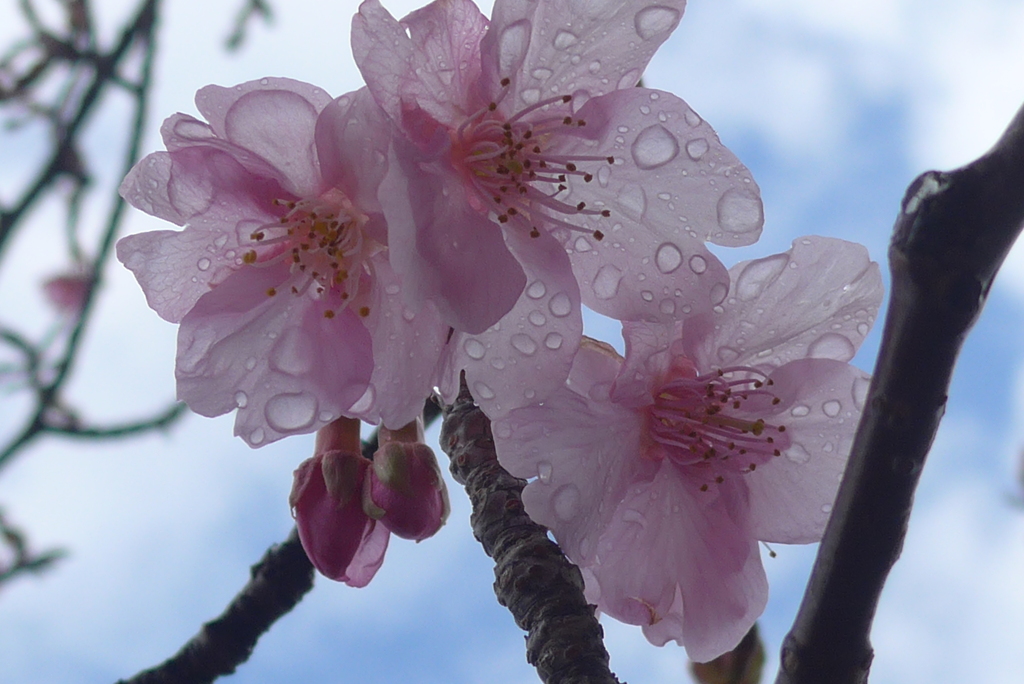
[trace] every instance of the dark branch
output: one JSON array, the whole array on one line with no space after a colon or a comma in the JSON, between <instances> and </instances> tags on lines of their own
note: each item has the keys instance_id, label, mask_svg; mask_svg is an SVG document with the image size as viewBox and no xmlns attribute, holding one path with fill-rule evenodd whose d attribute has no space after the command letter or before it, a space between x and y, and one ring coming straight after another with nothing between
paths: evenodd
<instances>
[{"instance_id":1,"label":"dark branch","mask_svg":"<svg viewBox=\"0 0 1024 684\"><path fill-rule=\"evenodd\" d=\"M290 611L313 586L314 572L294 528L286 541L270 548L264 556L251 570L251 580L220 617L208 623L174 656L157 667L141 672L128 680L120 680L117 684L208 684L220 676L230 674L250 656L258 639L280 617Z\"/></svg>"},{"instance_id":2,"label":"dark branch","mask_svg":"<svg viewBox=\"0 0 1024 684\"><path fill-rule=\"evenodd\" d=\"M619 681L608 667L609 657L602 640L603 631L583 593L583 580L579 569L568 561L554 543L548 539L547 529L532 522L523 509L521 493L526 482L510 475L497 463L489 421L475 404L464 382L455 403L444 410L441 445L451 459L451 471L456 480L465 485L473 507L471 522L474 533L488 555L495 560L495 589L499 602L510 610L518 626L527 631L527 660L536 667L542 681L551 684L611 684Z\"/></svg>"},{"instance_id":3,"label":"dark branch","mask_svg":"<svg viewBox=\"0 0 1024 684\"><path fill-rule=\"evenodd\" d=\"M83 426L73 419L68 425L57 425L50 419L43 429L47 432L73 438L86 439L111 439L131 436L157 429L166 429L187 411L187 406L183 403L176 403L152 418L103 427L95 426Z\"/></svg>"},{"instance_id":4,"label":"dark branch","mask_svg":"<svg viewBox=\"0 0 1024 684\"><path fill-rule=\"evenodd\" d=\"M992 150L972 164L951 172L927 172L909 187L896 225L889 255L892 274L892 295L878 362L847 469L797 619L783 646L778 684L849 684L866 682L873 653L868 637L881 589L901 550L912 505L913 494L945 406L953 365L968 331L977 319L996 273L1024 223L1024 107Z\"/></svg>"}]
</instances>

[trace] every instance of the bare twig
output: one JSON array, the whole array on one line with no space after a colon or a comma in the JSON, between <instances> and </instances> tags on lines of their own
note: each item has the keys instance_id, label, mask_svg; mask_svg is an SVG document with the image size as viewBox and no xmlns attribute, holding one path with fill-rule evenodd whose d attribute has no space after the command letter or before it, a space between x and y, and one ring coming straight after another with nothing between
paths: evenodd
<instances>
[{"instance_id":1,"label":"bare twig","mask_svg":"<svg viewBox=\"0 0 1024 684\"><path fill-rule=\"evenodd\" d=\"M547 529L532 522L523 509L521 493L526 482L509 474L497 463L489 421L475 404L464 381L454 405L445 408L440 444L451 459L451 471L456 480L465 485L473 507L471 522L475 536L495 562L495 591L501 604L508 608L519 627L527 631L527 660L536 667L542 681L551 684L612 684L619 681L608 667L609 657L602 640L603 631L583 593L583 580L579 569L568 561L557 546L547 538Z\"/></svg>"},{"instance_id":2,"label":"bare twig","mask_svg":"<svg viewBox=\"0 0 1024 684\"><path fill-rule=\"evenodd\" d=\"M1024 107L992 150L971 164L951 172L928 172L917 178L907 191L891 245L892 295L878 362L847 470L796 621L783 646L778 684L858 684L866 681L873 654L868 635L882 587L902 548L916 485L945 406L952 369L966 334L977 318L998 269L1024 224Z\"/></svg>"}]
</instances>

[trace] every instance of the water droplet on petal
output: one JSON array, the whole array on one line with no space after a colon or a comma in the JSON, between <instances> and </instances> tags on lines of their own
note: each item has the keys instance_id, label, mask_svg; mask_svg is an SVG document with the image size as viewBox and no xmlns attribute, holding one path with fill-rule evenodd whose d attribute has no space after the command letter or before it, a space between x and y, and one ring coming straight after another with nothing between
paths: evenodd
<instances>
[{"instance_id":1,"label":"water droplet on petal","mask_svg":"<svg viewBox=\"0 0 1024 684\"><path fill-rule=\"evenodd\" d=\"M210 259L204 257L198 260L197 265L198 270L205 271L209 269L211 265Z\"/></svg>"},{"instance_id":2,"label":"water droplet on petal","mask_svg":"<svg viewBox=\"0 0 1024 684\"><path fill-rule=\"evenodd\" d=\"M694 273L699 275L705 273L708 265L705 258L700 255L693 255L689 261L689 267Z\"/></svg>"},{"instance_id":3,"label":"water droplet on petal","mask_svg":"<svg viewBox=\"0 0 1024 684\"><path fill-rule=\"evenodd\" d=\"M257 446L263 442L265 438L265 434L263 429L258 427L251 432L249 436L249 441L252 445Z\"/></svg>"},{"instance_id":4,"label":"water droplet on petal","mask_svg":"<svg viewBox=\"0 0 1024 684\"><path fill-rule=\"evenodd\" d=\"M827 416L833 418L839 415L842 407L840 402L836 400L828 400L822 406L822 410Z\"/></svg>"},{"instance_id":5,"label":"water droplet on petal","mask_svg":"<svg viewBox=\"0 0 1024 684\"><path fill-rule=\"evenodd\" d=\"M653 301L654 297L653 292L647 290L641 291L641 297L644 301L649 302Z\"/></svg>"},{"instance_id":6,"label":"water droplet on petal","mask_svg":"<svg viewBox=\"0 0 1024 684\"><path fill-rule=\"evenodd\" d=\"M539 311L535 310L530 312L528 316L528 320L534 325L538 327L545 325L547 319L545 315Z\"/></svg>"},{"instance_id":7,"label":"water droplet on petal","mask_svg":"<svg viewBox=\"0 0 1024 684\"><path fill-rule=\"evenodd\" d=\"M528 20L522 19L511 24L504 29L498 41L498 69L500 74L511 74L518 70L525 56L529 44L532 27Z\"/></svg>"},{"instance_id":8,"label":"water droplet on petal","mask_svg":"<svg viewBox=\"0 0 1024 684\"><path fill-rule=\"evenodd\" d=\"M576 239L574 245L576 252L586 252L591 250L591 246L588 240L585 237L581 236Z\"/></svg>"},{"instance_id":9,"label":"water droplet on petal","mask_svg":"<svg viewBox=\"0 0 1024 684\"><path fill-rule=\"evenodd\" d=\"M486 384L482 382L476 382L473 386L473 393L476 398L485 400L489 400L495 397L494 391Z\"/></svg>"},{"instance_id":10,"label":"water droplet on petal","mask_svg":"<svg viewBox=\"0 0 1024 684\"><path fill-rule=\"evenodd\" d=\"M544 296L546 292L546 288L543 282L538 280L533 282L527 287L526 292L527 296L532 299L538 299Z\"/></svg>"},{"instance_id":11,"label":"water droplet on petal","mask_svg":"<svg viewBox=\"0 0 1024 684\"><path fill-rule=\"evenodd\" d=\"M635 87L638 83L642 74L640 70L636 69L632 69L625 73L619 80L617 84L617 89L621 90L623 89Z\"/></svg>"},{"instance_id":12,"label":"water droplet on petal","mask_svg":"<svg viewBox=\"0 0 1024 684\"><path fill-rule=\"evenodd\" d=\"M556 35L553 42L554 47L559 50L565 50L578 42L578 37L574 34L568 31L563 30L559 30Z\"/></svg>"},{"instance_id":13,"label":"water droplet on petal","mask_svg":"<svg viewBox=\"0 0 1024 684\"><path fill-rule=\"evenodd\" d=\"M680 265L682 261L682 254L680 249L673 243L664 243L657 248L655 256L655 261L658 268L661 272L666 274L674 272Z\"/></svg>"},{"instance_id":14,"label":"water droplet on petal","mask_svg":"<svg viewBox=\"0 0 1024 684\"><path fill-rule=\"evenodd\" d=\"M830 514L833 508L834 507L830 504L823 504L821 507L821 512L825 514Z\"/></svg>"},{"instance_id":15,"label":"water droplet on petal","mask_svg":"<svg viewBox=\"0 0 1024 684\"><path fill-rule=\"evenodd\" d=\"M807 405L799 404L801 405L794 406L791 410L792 416L797 417L804 417L810 414L810 409Z\"/></svg>"},{"instance_id":16,"label":"water droplet on petal","mask_svg":"<svg viewBox=\"0 0 1024 684\"><path fill-rule=\"evenodd\" d=\"M688 125L694 127L698 126L702 121L701 117L692 110L688 109L685 115L685 119Z\"/></svg>"},{"instance_id":17,"label":"water droplet on petal","mask_svg":"<svg viewBox=\"0 0 1024 684\"><path fill-rule=\"evenodd\" d=\"M763 223L763 206L759 197L750 191L738 188L729 188L718 201L717 212L719 225L725 230L734 234L744 234L760 229Z\"/></svg>"},{"instance_id":18,"label":"water droplet on petal","mask_svg":"<svg viewBox=\"0 0 1024 684\"><path fill-rule=\"evenodd\" d=\"M317 414L318 402L314 396L305 392L298 393L282 393L271 398L266 404L264 413L268 423L274 430L281 432L290 432L310 427L313 423Z\"/></svg>"},{"instance_id":19,"label":"water droplet on petal","mask_svg":"<svg viewBox=\"0 0 1024 684\"><path fill-rule=\"evenodd\" d=\"M396 283L390 283L385 288L385 293L389 295L397 295L400 291L400 285Z\"/></svg>"},{"instance_id":20,"label":"water droplet on petal","mask_svg":"<svg viewBox=\"0 0 1024 684\"><path fill-rule=\"evenodd\" d=\"M609 166L603 165L597 170L597 180L601 187L607 187L610 176L611 171Z\"/></svg>"},{"instance_id":21,"label":"water droplet on petal","mask_svg":"<svg viewBox=\"0 0 1024 684\"><path fill-rule=\"evenodd\" d=\"M710 292L709 298L712 306L718 306L723 301L724 301L728 293L728 287L725 283L719 282L713 286Z\"/></svg>"},{"instance_id":22,"label":"water droplet on petal","mask_svg":"<svg viewBox=\"0 0 1024 684\"><path fill-rule=\"evenodd\" d=\"M870 384L869 378L859 377L854 380L851 392L855 407L859 411L863 411Z\"/></svg>"},{"instance_id":23,"label":"water droplet on petal","mask_svg":"<svg viewBox=\"0 0 1024 684\"><path fill-rule=\"evenodd\" d=\"M807 463L811 457L810 453L800 444L793 444L784 452L787 459L794 463L801 464Z\"/></svg>"},{"instance_id":24,"label":"water droplet on petal","mask_svg":"<svg viewBox=\"0 0 1024 684\"><path fill-rule=\"evenodd\" d=\"M542 81L546 80L552 76L553 72L551 69L546 68L542 67L539 67L532 70L531 74L534 78Z\"/></svg>"},{"instance_id":25,"label":"water droplet on petal","mask_svg":"<svg viewBox=\"0 0 1024 684\"><path fill-rule=\"evenodd\" d=\"M221 234L216 238L214 242L214 246L219 249L225 245L228 238L227 234Z\"/></svg>"},{"instance_id":26,"label":"water droplet on petal","mask_svg":"<svg viewBox=\"0 0 1024 684\"><path fill-rule=\"evenodd\" d=\"M235 402L238 408L245 408L248 403L248 398L247 394L243 391L237 391L234 396Z\"/></svg>"},{"instance_id":27,"label":"water droplet on petal","mask_svg":"<svg viewBox=\"0 0 1024 684\"><path fill-rule=\"evenodd\" d=\"M676 305L674 301L670 299L663 299L659 305L659 309L663 314L671 316L675 314L676 309Z\"/></svg>"},{"instance_id":28,"label":"water droplet on petal","mask_svg":"<svg viewBox=\"0 0 1024 684\"><path fill-rule=\"evenodd\" d=\"M503 439L511 438L512 430L511 426L507 420L501 420L492 423L492 427L494 436Z\"/></svg>"},{"instance_id":29,"label":"water droplet on petal","mask_svg":"<svg viewBox=\"0 0 1024 684\"><path fill-rule=\"evenodd\" d=\"M376 395L374 387L372 385L367 387L365 392L349 410L355 414L364 413L372 407L375 401Z\"/></svg>"},{"instance_id":30,"label":"water droplet on petal","mask_svg":"<svg viewBox=\"0 0 1024 684\"><path fill-rule=\"evenodd\" d=\"M529 88L524 90L520 93L520 97L525 104L530 105L539 101L541 96L541 91L536 88Z\"/></svg>"},{"instance_id":31,"label":"water droplet on petal","mask_svg":"<svg viewBox=\"0 0 1024 684\"><path fill-rule=\"evenodd\" d=\"M622 518L623 522L638 524L642 527L646 527L646 518L641 511L634 509L628 509L623 512Z\"/></svg>"},{"instance_id":32,"label":"water droplet on petal","mask_svg":"<svg viewBox=\"0 0 1024 684\"><path fill-rule=\"evenodd\" d=\"M866 322L862 322L857 324L857 330L860 335L867 335L870 329L870 327Z\"/></svg>"},{"instance_id":33,"label":"water droplet on petal","mask_svg":"<svg viewBox=\"0 0 1024 684\"><path fill-rule=\"evenodd\" d=\"M598 270L592 286L596 297L599 299L610 299L616 295L622 276L622 270L611 264L606 264Z\"/></svg>"},{"instance_id":34,"label":"water droplet on petal","mask_svg":"<svg viewBox=\"0 0 1024 684\"><path fill-rule=\"evenodd\" d=\"M740 356L740 352L732 347L724 346L717 349L717 356L720 361L725 364L730 364L736 360Z\"/></svg>"},{"instance_id":35,"label":"water droplet on petal","mask_svg":"<svg viewBox=\"0 0 1024 684\"><path fill-rule=\"evenodd\" d=\"M833 359L846 362L852 359L856 351L852 342L845 336L834 333L825 333L814 341L808 346L807 357L812 358L822 358Z\"/></svg>"},{"instance_id":36,"label":"water droplet on petal","mask_svg":"<svg viewBox=\"0 0 1024 684\"><path fill-rule=\"evenodd\" d=\"M616 199L617 204L620 208L627 216L636 221L641 221L646 211L647 203L646 193L640 185L634 184L626 184L620 191Z\"/></svg>"},{"instance_id":37,"label":"water droplet on petal","mask_svg":"<svg viewBox=\"0 0 1024 684\"><path fill-rule=\"evenodd\" d=\"M551 313L556 317L563 318L569 315L572 311L572 305L571 301L566 293L560 292L552 297L548 305Z\"/></svg>"},{"instance_id":38,"label":"water droplet on petal","mask_svg":"<svg viewBox=\"0 0 1024 684\"><path fill-rule=\"evenodd\" d=\"M555 514L558 518L564 521L568 521L575 517L579 509L580 499L580 493L578 488L573 484L567 484L558 488L553 495L552 502Z\"/></svg>"},{"instance_id":39,"label":"water droplet on petal","mask_svg":"<svg viewBox=\"0 0 1024 684\"><path fill-rule=\"evenodd\" d=\"M758 298L783 272L789 260L789 255L783 253L752 261L744 267L736 280L736 295L742 301L748 301Z\"/></svg>"},{"instance_id":40,"label":"water droplet on petal","mask_svg":"<svg viewBox=\"0 0 1024 684\"><path fill-rule=\"evenodd\" d=\"M308 334L300 328L288 328L272 349L270 355L270 366L276 370L294 376L300 376L312 370L315 351L313 343Z\"/></svg>"},{"instance_id":41,"label":"water droplet on petal","mask_svg":"<svg viewBox=\"0 0 1024 684\"><path fill-rule=\"evenodd\" d=\"M672 29L678 21L680 15L679 11L673 8L662 6L651 6L637 12L634 20L636 32L642 39L646 40Z\"/></svg>"},{"instance_id":42,"label":"water droplet on petal","mask_svg":"<svg viewBox=\"0 0 1024 684\"><path fill-rule=\"evenodd\" d=\"M479 360L483 358L486 352L485 345L475 338L467 338L463 345L464 350L469 357L476 360Z\"/></svg>"},{"instance_id":43,"label":"water droplet on petal","mask_svg":"<svg viewBox=\"0 0 1024 684\"><path fill-rule=\"evenodd\" d=\"M541 482L548 483L551 478L553 470L551 463L543 461L538 464L538 477Z\"/></svg>"},{"instance_id":44,"label":"water droplet on petal","mask_svg":"<svg viewBox=\"0 0 1024 684\"><path fill-rule=\"evenodd\" d=\"M561 334L555 332L551 332L545 337L544 346L551 350L557 350L563 345L563 338Z\"/></svg>"},{"instance_id":45,"label":"water droplet on petal","mask_svg":"<svg viewBox=\"0 0 1024 684\"><path fill-rule=\"evenodd\" d=\"M660 167L675 159L679 152L679 143L675 136L660 124L655 124L642 130L632 144L631 152L636 165L641 169L648 170Z\"/></svg>"},{"instance_id":46,"label":"water droplet on petal","mask_svg":"<svg viewBox=\"0 0 1024 684\"><path fill-rule=\"evenodd\" d=\"M537 349L537 343L529 336L522 333L517 333L511 337L510 342L515 349L525 355L529 356L534 354Z\"/></svg>"},{"instance_id":47,"label":"water droplet on petal","mask_svg":"<svg viewBox=\"0 0 1024 684\"><path fill-rule=\"evenodd\" d=\"M600 71L601 67L601 62L596 60L591 62L588 66L588 71L593 74L595 74Z\"/></svg>"},{"instance_id":48,"label":"water droplet on petal","mask_svg":"<svg viewBox=\"0 0 1024 684\"><path fill-rule=\"evenodd\" d=\"M249 357L245 362L245 370L252 371L255 367L257 363L257 359L254 357Z\"/></svg>"},{"instance_id":49,"label":"water droplet on petal","mask_svg":"<svg viewBox=\"0 0 1024 684\"><path fill-rule=\"evenodd\" d=\"M697 138L687 142L685 148L689 157L695 161L699 160L707 153L709 146L705 138Z\"/></svg>"}]
</instances>

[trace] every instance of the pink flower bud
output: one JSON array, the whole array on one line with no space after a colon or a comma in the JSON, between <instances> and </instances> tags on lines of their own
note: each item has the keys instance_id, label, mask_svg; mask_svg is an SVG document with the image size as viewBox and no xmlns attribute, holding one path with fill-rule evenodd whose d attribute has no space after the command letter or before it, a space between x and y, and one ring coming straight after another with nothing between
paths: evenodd
<instances>
[{"instance_id":1,"label":"pink flower bud","mask_svg":"<svg viewBox=\"0 0 1024 684\"><path fill-rule=\"evenodd\" d=\"M82 308L93 282L92 275L84 266L80 266L47 279L43 284L43 290L48 300L59 313L71 316L76 316Z\"/></svg>"},{"instance_id":2,"label":"pink flower bud","mask_svg":"<svg viewBox=\"0 0 1024 684\"><path fill-rule=\"evenodd\" d=\"M434 535L446 521L449 511L449 505L446 488L435 457L431 449L423 443L392 441L383 444L375 454L367 481L364 497L364 509L369 516L379 521L398 537L419 541Z\"/></svg>"},{"instance_id":3,"label":"pink flower bud","mask_svg":"<svg viewBox=\"0 0 1024 684\"><path fill-rule=\"evenodd\" d=\"M358 587L366 586L381 565L387 546L389 534L386 528L367 516L363 509L360 493L363 489L369 462L361 456L347 451L333 450L320 453L302 463L295 472L293 486L289 499L303 547L314 566L326 577Z\"/></svg>"}]
</instances>

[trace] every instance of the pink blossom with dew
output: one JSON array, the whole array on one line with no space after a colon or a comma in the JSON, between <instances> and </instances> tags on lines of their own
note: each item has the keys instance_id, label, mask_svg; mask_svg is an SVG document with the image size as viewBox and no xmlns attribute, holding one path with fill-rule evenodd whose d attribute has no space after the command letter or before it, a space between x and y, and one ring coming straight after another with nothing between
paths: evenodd
<instances>
[{"instance_id":1,"label":"pink blossom with dew","mask_svg":"<svg viewBox=\"0 0 1024 684\"><path fill-rule=\"evenodd\" d=\"M293 488L289 499L302 545L313 565L326 577L357 587L366 586L382 564L389 540L389 530L364 511L364 491L369 477L370 461L360 455L359 421L343 418L321 429L318 433L314 457L303 462L295 472Z\"/></svg>"},{"instance_id":2,"label":"pink blossom with dew","mask_svg":"<svg viewBox=\"0 0 1024 684\"><path fill-rule=\"evenodd\" d=\"M833 239L813 237L797 240L789 252L739 264L730 270L731 290L715 310L674 324L624 323L625 359L603 343L584 339L565 386L540 405L518 409L492 424L499 462L514 475L531 479L523 494L526 510L535 521L550 528L566 555L583 570L588 599L614 618L642 626L645 636L658 646L675 639L694 661L708 661L735 647L761 613L768 598L758 542L807 543L819 540L830 512L867 392L869 377L849 363L873 322L882 298L881 274L862 246Z\"/></svg>"},{"instance_id":3,"label":"pink blossom with dew","mask_svg":"<svg viewBox=\"0 0 1024 684\"><path fill-rule=\"evenodd\" d=\"M255 447L289 434L311 432L343 415L400 426L416 418L436 381L438 359L448 331L431 302L420 302L414 310L403 301L404 284L388 263L387 231L376 192L387 167L386 156L392 127L365 89L334 99L317 87L288 79L268 78L229 88L209 86L198 91L195 104L209 123L179 113L166 120L161 131L168 151L150 154L135 166L120 188L125 200L147 213L185 227L183 231L163 230L128 236L117 243L117 256L136 276L151 306L166 320L180 324L176 373L179 397L198 413L212 417L237 409L235 432Z\"/></svg>"},{"instance_id":4,"label":"pink blossom with dew","mask_svg":"<svg viewBox=\"0 0 1024 684\"><path fill-rule=\"evenodd\" d=\"M372 94L406 136L393 141L389 171L382 184L395 268L410 282L410 293L437 301L443 317L461 337L453 343L444 394L450 398L462 368L490 416L541 399L563 381L582 333L580 302L618 319L666 321L709 310L720 302L729 285L725 267L704 247L707 239L723 245L747 245L757 240L763 223L759 191L746 168L720 143L713 130L680 99L667 92L635 87L650 57L677 25L686 3L676 0L652 7L647 2L597 3L496 1L490 22L470 0L438 0L397 22L376 0L365 1L353 21L353 51ZM533 347L549 358L524 358ZM517 361L515 378L503 370ZM531 301L529 290L546 293Z\"/></svg>"}]
</instances>

